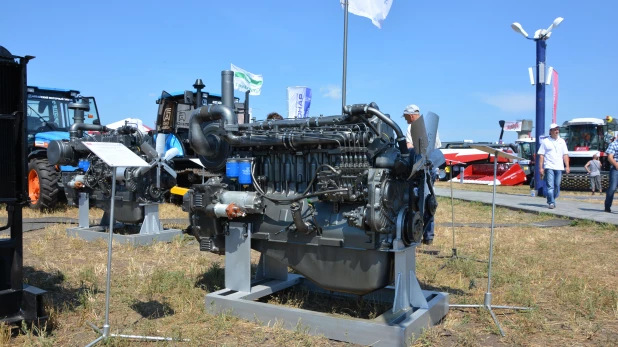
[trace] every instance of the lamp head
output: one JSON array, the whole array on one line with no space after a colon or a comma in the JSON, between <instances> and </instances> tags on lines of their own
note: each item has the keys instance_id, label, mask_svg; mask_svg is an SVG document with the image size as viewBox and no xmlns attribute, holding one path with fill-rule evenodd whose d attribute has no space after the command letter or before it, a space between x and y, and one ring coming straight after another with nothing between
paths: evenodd
<instances>
[{"instance_id":1,"label":"lamp head","mask_svg":"<svg viewBox=\"0 0 618 347\"><path fill-rule=\"evenodd\" d=\"M557 17L547 30L544 31L543 35L545 39L549 38L549 34L550 35L552 30L560 25L563 20L563 18L561 17Z\"/></svg>"},{"instance_id":2,"label":"lamp head","mask_svg":"<svg viewBox=\"0 0 618 347\"><path fill-rule=\"evenodd\" d=\"M515 22L511 24L512 29L517 32L523 35L523 36L527 38L528 36L527 32L523 29L520 23L516 22Z\"/></svg>"}]
</instances>

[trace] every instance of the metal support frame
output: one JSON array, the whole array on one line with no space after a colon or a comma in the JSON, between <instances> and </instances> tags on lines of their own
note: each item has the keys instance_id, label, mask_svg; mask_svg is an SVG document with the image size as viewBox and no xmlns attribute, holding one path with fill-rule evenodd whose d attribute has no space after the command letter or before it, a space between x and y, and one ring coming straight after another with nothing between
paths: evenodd
<instances>
[{"instance_id":1,"label":"metal support frame","mask_svg":"<svg viewBox=\"0 0 618 347\"><path fill-rule=\"evenodd\" d=\"M112 247L114 224L114 206L115 198L116 176L116 171L114 167L112 167L112 178L111 201L109 219L108 246L108 255L106 281L105 308L105 320L102 330L97 327L94 324L87 322L100 336L85 347L93 346L99 342L108 340L110 338L118 338L135 339L151 341L189 341L185 339L180 340L172 338L134 335L110 334L109 310L110 302L110 298L112 254Z\"/></svg>"},{"instance_id":2,"label":"metal support frame","mask_svg":"<svg viewBox=\"0 0 618 347\"><path fill-rule=\"evenodd\" d=\"M441 321L448 312L448 293L421 290L415 274L415 258L416 244L403 248L400 238L395 241L395 286L390 286L364 296L365 299L374 300L393 305L391 309L374 319L353 318L259 302L259 299L290 287L299 286L311 292L337 297L358 297L353 295L323 290L301 275L287 273L287 266L262 253L257 269L256 280L251 284L250 272L251 226L247 224L231 222L229 226L229 233L226 237L226 255L225 278L226 288L206 295L205 300L206 309L213 313L228 311L243 318L267 324L283 321L283 327L289 330L302 329L311 335L322 335L330 339L374 346L405 346L409 339L420 336L422 331Z\"/></svg>"},{"instance_id":3,"label":"metal support frame","mask_svg":"<svg viewBox=\"0 0 618 347\"><path fill-rule=\"evenodd\" d=\"M49 318L44 308L45 291L24 283L23 220L23 209L29 202L27 176L27 138L26 134L27 98L27 64L34 56L19 57L13 55L0 45L0 88L2 96L0 100L0 141L3 151L0 157L0 203L5 205L7 213L6 224L0 224L0 258L0 322L12 324L25 321L41 325Z\"/></svg>"},{"instance_id":4,"label":"metal support frame","mask_svg":"<svg viewBox=\"0 0 618 347\"><path fill-rule=\"evenodd\" d=\"M166 242L170 242L177 236L182 235L182 230L178 229L164 229L160 221L159 214L159 203L148 203L143 205L145 214L144 220L141 225L139 233L125 235L115 234L113 237L117 242L135 245L149 245L156 241ZM89 213L89 197L88 193L79 193L79 222L78 227L67 228L67 235L80 238L90 241L106 238L106 226L111 225L113 213L106 212L98 226L90 226ZM113 203L110 209L113 210Z\"/></svg>"},{"instance_id":5,"label":"metal support frame","mask_svg":"<svg viewBox=\"0 0 618 347\"><path fill-rule=\"evenodd\" d=\"M487 290L484 296L484 302L482 305L478 304L456 304L450 305L450 307L473 308L482 308L488 310L502 337L506 336L493 310L494 309L528 310L532 308L525 307L492 305L491 282L491 276L493 257L494 230L495 220L495 200L496 190L497 172L498 156L500 151L496 150L494 153L494 178L493 183L492 206L492 210L491 225L489 254Z\"/></svg>"}]
</instances>

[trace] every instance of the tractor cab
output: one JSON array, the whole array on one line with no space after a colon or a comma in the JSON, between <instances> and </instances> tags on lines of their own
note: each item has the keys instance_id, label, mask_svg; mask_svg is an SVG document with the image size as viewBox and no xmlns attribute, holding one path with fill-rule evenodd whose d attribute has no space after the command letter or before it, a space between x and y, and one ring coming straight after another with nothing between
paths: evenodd
<instances>
[{"instance_id":1,"label":"tractor cab","mask_svg":"<svg viewBox=\"0 0 618 347\"><path fill-rule=\"evenodd\" d=\"M163 90L160 98L156 100L156 104L159 104L159 108L156 125L158 131L166 133L171 135L167 141L166 146L181 146L178 153L182 153L187 157L198 157L193 151L189 144L189 119L192 111L196 108L196 104L198 100L198 93L201 93L201 103L200 107L206 105L221 104L222 100L221 95L200 90L196 92L186 91L169 93ZM239 98L234 98L235 103L239 102Z\"/></svg>"},{"instance_id":2,"label":"tractor cab","mask_svg":"<svg viewBox=\"0 0 618 347\"><path fill-rule=\"evenodd\" d=\"M595 118L578 118L568 121L566 121L560 129L560 135L565 141L568 147L570 160L572 171L584 171L583 167L591 159L593 154L605 152L612 138L618 130L618 123L612 120ZM601 159L603 166L603 170L609 170L605 155L601 155Z\"/></svg>"},{"instance_id":3,"label":"tractor cab","mask_svg":"<svg viewBox=\"0 0 618 347\"><path fill-rule=\"evenodd\" d=\"M28 147L30 152L37 148L46 148L51 140L69 139L69 135L68 131L73 122L73 115L74 111L68 107L70 103L74 102L79 95L79 91L29 86L27 89L27 114L26 123L28 138ZM85 112L84 123L91 124L100 124L100 120L97 107L96 102L94 97L82 97L89 102L89 111Z\"/></svg>"},{"instance_id":4,"label":"tractor cab","mask_svg":"<svg viewBox=\"0 0 618 347\"><path fill-rule=\"evenodd\" d=\"M68 90L27 86L27 111L26 118L27 140L28 170L28 193L30 201L29 207L36 209L47 209L55 207L62 192L62 187L60 175L60 171L72 171L78 169L68 166L57 167L50 164L47 157L47 149L50 142L54 140L69 140L69 131L74 122L74 109L70 109L69 105L80 99L88 102L88 109L84 113L84 123L101 125L95 98L80 96L78 90Z\"/></svg>"}]
</instances>

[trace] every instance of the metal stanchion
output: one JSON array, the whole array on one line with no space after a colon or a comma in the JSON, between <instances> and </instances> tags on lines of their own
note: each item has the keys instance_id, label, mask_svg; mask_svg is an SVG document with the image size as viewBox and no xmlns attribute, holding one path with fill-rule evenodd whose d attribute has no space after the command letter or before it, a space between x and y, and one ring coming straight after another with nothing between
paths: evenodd
<instances>
[{"instance_id":1,"label":"metal stanchion","mask_svg":"<svg viewBox=\"0 0 618 347\"><path fill-rule=\"evenodd\" d=\"M110 324L109 320L110 302L111 273L112 257L112 245L114 225L115 221L114 216L115 199L116 177L116 167L112 167L112 177L111 200L110 207L109 228L108 251L107 273L106 280L105 313L105 321L102 330L95 326L94 324L87 322L97 333L102 335L93 341L86 346L87 347L93 346L101 341L105 341L110 338L120 338L135 339L151 341L189 341L186 339L178 339L163 337L144 336L134 335L110 334Z\"/></svg>"},{"instance_id":2,"label":"metal stanchion","mask_svg":"<svg viewBox=\"0 0 618 347\"><path fill-rule=\"evenodd\" d=\"M494 154L494 177L493 184L492 207L491 227L489 253L487 290L484 296L484 302L482 305L478 304L466 305L468 304L457 304L449 305L450 307L473 308L484 308L489 312L494 322L498 328L502 336L506 336L493 310L494 309L530 310L532 308L513 306L502 306L492 305L491 282L491 276L493 257L494 230L495 220L495 201L497 177L497 169L498 157L503 157L511 159L522 159L513 155L485 146L478 146L470 146L476 149L483 151L487 153Z\"/></svg>"}]
</instances>

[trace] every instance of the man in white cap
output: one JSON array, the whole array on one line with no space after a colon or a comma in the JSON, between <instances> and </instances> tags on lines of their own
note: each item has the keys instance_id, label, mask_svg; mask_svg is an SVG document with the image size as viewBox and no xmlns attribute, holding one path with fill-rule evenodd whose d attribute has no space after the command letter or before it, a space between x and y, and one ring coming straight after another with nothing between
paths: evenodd
<instances>
[{"instance_id":1,"label":"man in white cap","mask_svg":"<svg viewBox=\"0 0 618 347\"><path fill-rule=\"evenodd\" d=\"M559 137L559 128L558 124L552 123L550 126L550 136L542 140L539 149L537 153L539 157L538 163L541 177L543 177L546 184L546 192L547 202L550 209L554 209L556 206L555 199L559 197L562 172L566 169L566 173L570 173L568 150L566 143L563 139Z\"/></svg>"},{"instance_id":2,"label":"man in white cap","mask_svg":"<svg viewBox=\"0 0 618 347\"><path fill-rule=\"evenodd\" d=\"M411 104L404 109L403 116L406 120L408 124L406 135L407 148L410 150L410 158L414 158L416 153L414 149L411 134L411 124L415 121L420 118L421 115L418 106ZM434 236L434 216L429 213L427 209L425 209L426 213L423 217L424 225L424 230L422 238L422 243L426 245L432 245ZM442 145L436 132L435 147L433 148L438 148ZM435 180L435 174L432 173L432 181Z\"/></svg>"},{"instance_id":3,"label":"man in white cap","mask_svg":"<svg viewBox=\"0 0 618 347\"><path fill-rule=\"evenodd\" d=\"M408 124L406 135L407 148L413 148L413 144L411 134L411 124L415 121L421 116L419 107L417 105L411 104L404 109L403 116ZM436 133L435 146L434 148L441 148L441 143L438 133Z\"/></svg>"}]
</instances>

